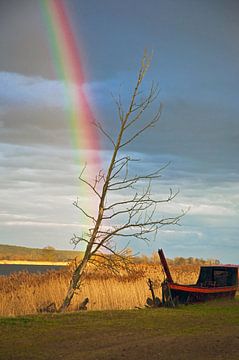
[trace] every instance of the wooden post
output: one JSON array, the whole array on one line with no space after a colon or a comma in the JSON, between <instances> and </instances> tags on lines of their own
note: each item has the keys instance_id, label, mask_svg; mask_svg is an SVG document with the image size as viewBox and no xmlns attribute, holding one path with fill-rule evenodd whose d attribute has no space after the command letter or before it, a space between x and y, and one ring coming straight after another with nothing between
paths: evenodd
<instances>
[{"instance_id":1,"label":"wooden post","mask_svg":"<svg viewBox=\"0 0 239 360\"><path fill-rule=\"evenodd\" d=\"M155 303L155 296L153 287L153 283L151 279L149 277L148 281L148 285L152 295L153 303Z\"/></svg>"},{"instance_id":2,"label":"wooden post","mask_svg":"<svg viewBox=\"0 0 239 360\"><path fill-rule=\"evenodd\" d=\"M162 265L165 272L168 283L173 283L173 281L168 265L162 249L159 249L158 252L160 259Z\"/></svg>"}]
</instances>

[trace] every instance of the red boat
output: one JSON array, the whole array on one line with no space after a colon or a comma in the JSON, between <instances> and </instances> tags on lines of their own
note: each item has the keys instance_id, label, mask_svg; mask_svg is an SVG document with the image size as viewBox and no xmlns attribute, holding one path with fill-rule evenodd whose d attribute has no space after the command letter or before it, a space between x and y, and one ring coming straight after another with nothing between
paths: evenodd
<instances>
[{"instance_id":1,"label":"red boat","mask_svg":"<svg viewBox=\"0 0 239 360\"><path fill-rule=\"evenodd\" d=\"M234 298L238 288L238 266L226 265L202 266L200 269L199 277L197 283L192 285L184 285L175 283L172 278L167 262L162 249L161 248L158 252L166 277L165 281L162 284L162 302L167 305L186 304L191 303L202 302L218 298Z\"/></svg>"}]
</instances>

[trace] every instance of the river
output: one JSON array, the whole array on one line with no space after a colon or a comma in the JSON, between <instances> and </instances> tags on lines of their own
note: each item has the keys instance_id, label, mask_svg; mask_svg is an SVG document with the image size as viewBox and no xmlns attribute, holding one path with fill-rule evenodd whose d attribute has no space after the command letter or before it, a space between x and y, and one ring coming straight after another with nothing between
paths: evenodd
<instances>
[{"instance_id":1,"label":"river","mask_svg":"<svg viewBox=\"0 0 239 360\"><path fill-rule=\"evenodd\" d=\"M23 271L27 271L27 272L32 273L41 272L39 273L45 272L49 270L58 270L65 267L66 266L58 265L38 265L18 264L0 264L0 275L8 275L12 273Z\"/></svg>"}]
</instances>

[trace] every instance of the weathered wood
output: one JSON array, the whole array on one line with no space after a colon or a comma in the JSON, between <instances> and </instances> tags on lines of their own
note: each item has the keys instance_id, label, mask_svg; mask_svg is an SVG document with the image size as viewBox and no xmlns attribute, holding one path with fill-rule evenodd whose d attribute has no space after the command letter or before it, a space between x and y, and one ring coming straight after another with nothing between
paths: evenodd
<instances>
[{"instance_id":1,"label":"weathered wood","mask_svg":"<svg viewBox=\"0 0 239 360\"><path fill-rule=\"evenodd\" d=\"M87 310L87 305L89 302L89 298L85 298L82 303L80 303L78 310Z\"/></svg>"},{"instance_id":2,"label":"weathered wood","mask_svg":"<svg viewBox=\"0 0 239 360\"><path fill-rule=\"evenodd\" d=\"M46 312L47 313L53 313L57 311L57 308L55 302L50 303L49 305L45 305L41 306L38 310L38 312L42 313Z\"/></svg>"},{"instance_id":3,"label":"weathered wood","mask_svg":"<svg viewBox=\"0 0 239 360\"><path fill-rule=\"evenodd\" d=\"M161 300L157 297L155 295L153 285L153 281L149 278L147 282L148 285L152 295L152 300L151 298L147 298L146 303L146 307L153 307L153 308L157 307L161 307L162 305L162 304Z\"/></svg>"}]
</instances>

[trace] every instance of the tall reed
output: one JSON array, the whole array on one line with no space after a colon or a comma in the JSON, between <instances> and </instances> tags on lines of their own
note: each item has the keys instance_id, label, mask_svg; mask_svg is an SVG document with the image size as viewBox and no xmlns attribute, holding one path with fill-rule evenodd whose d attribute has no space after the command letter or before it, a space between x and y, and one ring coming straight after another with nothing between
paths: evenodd
<instances>
[{"instance_id":1,"label":"tall reed","mask_svg":"<svg viewBox=\"0 0 239 360\"><path fill-rule=\"evenodd\" d=\"M130 272L120 271L117 275L104 270L90 271L89 272L83 282L81 290L75 297L70 309L72 311L77 310L80 304L84 298L89 297L88 310L117 309L128 309L138 307L143 307L146 302L147 297L151 296L147 283L148 278L153 279L156 296L161 297L161 290L160 285L164 278L162 268L158 265L145 265L139 264L133 266ZM13 274L9 276L0 276L0 316L12 316L30 314L34 314L38 312L40 308L54 302L57 307L60 306L67 289L71 273L70 269L58 271L50 271L46 273L29 273L25 272ZM171 266L172 275L175 281L186 284L195 282L197 278L199 270L199 266Z\"/></svg>"}]
</instances>

